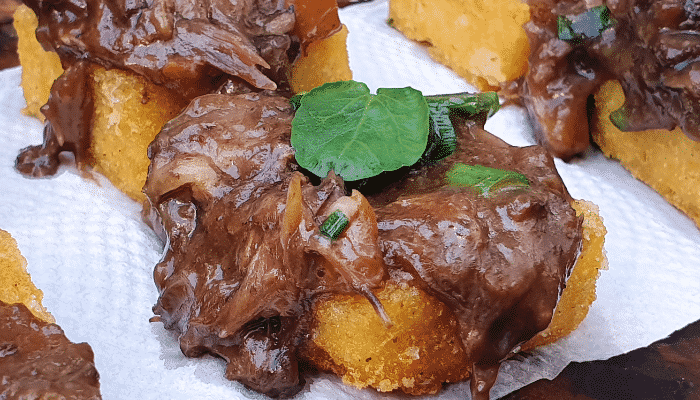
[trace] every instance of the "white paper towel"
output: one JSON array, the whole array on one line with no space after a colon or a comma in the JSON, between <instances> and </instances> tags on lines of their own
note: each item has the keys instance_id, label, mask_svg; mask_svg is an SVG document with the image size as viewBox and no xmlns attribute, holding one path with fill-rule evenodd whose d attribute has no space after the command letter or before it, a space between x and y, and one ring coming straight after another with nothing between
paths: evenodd
<instances>
[{"instance_id":1,"label":"white paper towel","mask_svg":"<svg viewBox=\"0 0 700 400\"><path fill-rule=\"evenodd\" d=\"M0 71L0 227L16 237L35 284L45 292L44 303L72 341L87 341L93 347L104 399L209 399L264 398L223 377L224 362L215 358L189 359L181 354L176 338L159 323L148 323L157 294L152 278L153 267L159 259L163 247L140 218L139 206L104 181L85 179L71 167L63 167L57 176L45 179L25 179L12 168L19 149L42 142L42 126L37 120L20 115L24 102L19 85L20 69ZM585 160L556 164L572 196L597 202L609 233L606 242L610 268L598 280L598 298L585 321L571 336L538 351L526 360L505 362L491 396L495 398L537 379L556 375L568 362L605 358L650 344L700 317L700 233L693 223L611 161L592 151ZM350 29L349 48L354 79L366 82L370 88L412 86L430 94L464 91L472 88L449 70L431 61L423 47L410 41L386 25L387 11L386 0L342 9L341 18ZM507 106L487 122L487 129L514 145L533 144L531 129L521 108ZM313 378L299 399L370 399L403 397L344 387L338 378L323 376ZM442 394L425 398L468 399L468 383L449 386Z\"/></svg>"}]
</instances>

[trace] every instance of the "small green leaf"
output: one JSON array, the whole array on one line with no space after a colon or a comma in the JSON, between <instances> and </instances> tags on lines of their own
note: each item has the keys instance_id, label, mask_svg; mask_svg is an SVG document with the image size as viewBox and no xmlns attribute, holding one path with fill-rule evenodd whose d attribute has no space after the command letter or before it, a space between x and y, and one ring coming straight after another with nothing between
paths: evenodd
<instances>
[{"instance_id":1,"label":"small green leaf","mask_svg":"<svg viewBox=\"0 0 700 400\"><path fill-rule=\"evenodd\" d=\"M446 174L447 181L451 186L468 187L474 187L483 197L489 197L501 190L510 187L529 187L529 182L526 176L517 172L487 167L480 165L469 165L461 163L456 163Z\"/></svg>"},{"instance_id":2,"label":"small green leaf","mask_svg":"<svg viewBox=\"0 0 700 400\"><path fill-rule=\"evenodd\" d=\"M612 123L616 127L621 131L627 131L629 124L630 116L630 112L626 105L623 104L620 108L610 113L609 118Z\"/></svg>"},{"instance_id":3,"label":"small green leaf","mask_svg":"<svg viewBox=\"0 0 700 400\"><path fill-rule=\"evenodd\" d=\"M370 94L368 87L363 83L352 81L344 81L325 84L310 91L301 98L300 105L292 122L292 134L291 141L297 162L303 167L320 177L325 177L331 169L348 181L352 181L375 176L384 171L391 171L416 163L426 148L428 137L428 105L421 92L410 87L398 89L378 89L376 95Z\"/></svg>"},{"instance_id":4,"label":"small green leaf","mask_svg":"<svg viewBox=\"0 0 700 400\"><path fill-rule=\"evenodd\" d=\"M587 38L594 38L599 36L605 30L615 25L617 21L611 17L610 11L604 4L590 9L585 12L575 15L563 16L559 15L557 19L558 31L558 37L563 40L570 41L579 42Z\"/></svg>"}]
</instances>

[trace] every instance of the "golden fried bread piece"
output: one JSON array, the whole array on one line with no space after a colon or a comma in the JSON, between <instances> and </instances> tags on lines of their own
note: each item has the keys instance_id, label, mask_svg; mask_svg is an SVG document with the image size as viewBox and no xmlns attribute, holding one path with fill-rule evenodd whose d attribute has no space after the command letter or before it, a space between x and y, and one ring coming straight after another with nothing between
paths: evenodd
<instances>
[{"instance_id":1,"label":"golden fried bread piece","mask_svg":"<svg viewBox=\"0 0 700 400\"><path fill-rule=\"evenodd\" d=\"M425 394L439 392L443 382L455 382L467 380L472 368L464 363L465 353L460 339L456 320L452 312L441 302L418 288L407 285L390 284L377 293L377 297L381 302L394 325L387 329L367 299L360 295L337 295L330 299L317 304L315 312L316 325L313 331L308 356L319 368L332 371L343 378L343 382L361 388L370 386L384 392L400 389L409 394Z\"/></svg>"},{"instance_id":2,"label":"golden fried bread piece","mask_svg":"<svg viewBox=\"0 0 700 400\"><path fill-rule=\"evenodd\" d=\"M316 320L307 356L321 369L331 371L343 377L343 382L360 388L371 386L380 391L390 391L398 389L411 394L427 394L439 391L443 382L455 382L465 380L470 374L470 367L463 362L465 355L459 336L455 317L443 303L420 289L406 285L400 286L390 284L377 294L394 324L390 329L385 327L368 301L362 296L336 296L318 303L314 311ZM586 201L578 200L571 205L584 218L582 250L548 327L523 345L522 351L551 343L569 334L582 322L595 298L595 285L600 269L608 269L603 246L606 230L594 204ZM354 329L343 329L350 325Z\"/></svg>"},{"instance_id":3,"label":"golden fried bread piece","mask_svg":"<svg viewBox=\"0 0 700 400\"><path fill-rule=\"evenodd\" d=\"M296 93L308 91L327 82L339 81L352 79L346 45L348 31L346 26L341 24L338 14L338 5L336 0L294 0L295 24L291 33L300 40L300 54L288 71L288 77L291 88Z\"/></svg>"},{"instance_id":4,"label":"golden fried bread piece","mask_svg":"<svg viewBox=\"0 0 700 400\"><path fill-rule=\"evenodd\" d=\"M700 31L700 21L697 17L697 3L678 1L593 2L585 0L560 1L556 0L530 0L531 20L525 26L531 49L528 71L519 89L521 102L527 109L536 140L547 148L557 157L567 160L584 153L590 144L590 131L597 129L590 126L587 111L587 100L598 91L601 85L611 79L618 80L625 94L625 104L612 115L614 122L622 131L637 132L656 129L671 130L678 126L691 139L700 141L700 86L696 83L700 46L692 44ZM632 154L629 169L638 171L645 154L663 164L666 156L683 150L661 149L676 141L658 137L662 144L654 145L646 137L661 136L665 134L642 135L631 133L615 137L635 137L636 145L624 145ZM667 187L658 191L669 194L672 189Z\"/></svg>"},{"instance_id":5,"label":"golden fried bread piece","mask_svg":"<svg viewBox=\"0 0 700 400\"><path fill-rule=\"evenodd\" d=\"M174 117L187 104L183 97L151 82L142 76L129 71L114 69L108 70L97 66L91 69L91 83L94 104L89 159L95 170L103 174L118 188L135 200L142 202L145 198L141 192L146 176L149 162L146 153L146 148L160 130L163 124ZM33 34L37 26L37 17L31 9L23 5L15 12L15 25L19 38L19 53L23 71L22 86L27 105L24 112L44 120L44 115L38 110L47 102L53 81L64 72L56 52L45 52Z\"/></svg>"},{"instance_id":6,"label":"golden fried bread piece","mask_svg":"<svg viewBox=\"0 0 700 400\"><path fill-rule=\"evenodd\" d=\"M583 238L582 249L575 266L555 310L552 321L548 327L523 345L522 350L526 351L536 347L552 343L572 332L585 318L591 305L596 298L596 282L601 269L607 269L607 260L603 246L605 236L607 232L599 213L598 207L593 203L583 200L577 200L572 205L578 215L583 215Z\"/></svg>"},{"instance_id":7,"label":"golden fried bread piece","mask_svg":"<svg viewBox=\"0 0 700 400\"><path fill-rule=\"evenodd\" d=\"M500 82L517 79L526 72L528 63L529 45L522 25L530 19L529 7L519 0L501 0L489 2L482 0L438 0L434 1L390 0L389 17L394 26L410 39L430 43L428 51L435 60L449 67L481 90L488 90L498 86Z\"/></svg>"},{"instance_id":8,"label":"golden fried bread piece","mask_svg":"<svg viewBox=\"0 0 700 400\"><path fill-rule=\"evenodd\" d=\"M146 198L141 191L146 179L149 162L146 149L165 123L176 116L186 105L186 99L132 72L116 69L106 70L101 67L95 67L92 72L92 81L94 96L94 109L91 144L91 153L95 170L103 174L118 188L135 200L142 201Z\"/></svg>"},{"instance_id":9,"label":"golden fried bread piece","mask_svg":"<svg viewBox=\"0 0 700 400\"><path fill-rule=\"evenodd\" d=\"M26 268L27 261L21 254L14 239L8 232L0 229L0 301L10 304L21 303L25 305L32 313L36 317L46 322L54 322L53 316L43 307L41 303L43 296L42 291L36 288L32 282Z\"/></svg>"},{"instance_id":10,"label":"golden fried bread piece","mask_svg":"<svg viewBox=\"0 0 700 400\"><path fill-rule=\"evenodd\" d=\"M308 54L302 54L300 57L293 65L290 72L290 84L293 91L297 93L308 91L325 83L352 79L352 73L349 67L349 62L346 44L348 32L346 25L342 25L341 30L324 39L311 43L308 48Z\"/></svg>"},{"instance_id":11,"label":"golden fried bread piece","mask_svg":"<svg viewBox=\"0 0 700 400\"><path fill-rule=\"evenodd\" d=\"M621 164L637 178L649 185L672 204L690 217L700 228L700 142L689 139L678 127L673 130L654 129L638 132L622 132L610 122L610 113L623 105L626 98L618 81L607 81L595 95L595 109L591 127L593 140L598 144L606 156L620 160Z\"/></svg>"},{"instance_id":12,"label":"golden fried bread piece","mask_svg":"<svg viewBox=\"0 0 700 400\"><path fill-rule=\"evenodd\" d=\"M44 120L44 116L39 109L47 102L52 84L63 72L60 60L57 54L51 51L44 51L35 36L35 31L38 25L37 17L30 8L22 4L16 10L14 14L14 26L18 36L18 50L22 71L22 85L27 106L23 109L23 113Z\"/></svg>"}]
</instances>

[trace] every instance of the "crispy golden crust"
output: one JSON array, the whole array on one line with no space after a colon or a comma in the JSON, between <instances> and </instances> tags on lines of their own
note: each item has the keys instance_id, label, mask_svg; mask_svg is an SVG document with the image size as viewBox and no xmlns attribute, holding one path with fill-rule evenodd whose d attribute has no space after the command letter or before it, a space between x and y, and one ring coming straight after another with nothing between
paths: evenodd
<instances>
[{"instance_id":1,"label":"crispy golden crust","mask_svg":"<svg viewBox=\"0 0 700 400\"><path fill-rule=\"evenodd\" d=\"M318 302L315 311L316 324L313 330L311 343L304 354L316 367L341 375L345 383L358 387L373 387L380 391L400 390L412 394L427 394L439 391L443 382L455 382L467 379L470 374L470 366L464 364L465 353L458 335L456 320L447 307L437 299L414 287L390 284L377 294L395 326L387 329L364 296L338 296ZM584 215L582 250L548 328L521 347L526 350L553 342L573 331L585 317L591 304L595 299L595 285L600 269L607 269L607 262L603 247L606 230L594 204L584 201L575 201L573 205L578 215Z\"/></svg>"},{"instance_id":2,"label":"crispy golden crust","mask_svg":"<svg viewBox=\"0 0 700 400\"><path fill-rule=\"evenodd\" d=\"M22 110L24 114L38 118L43 121L44 117L39 108L47 102L52 83L64 72L57 53L44 51L35 37L35 31L38 25L37 17L31 9L24 5L19 5L14 14L14 26L18 36L18 50L22 71L22 85L27 106Z\"/></svg>"},{"instance_id":3,"label":"crispy golden crust","mask_svg":"<svg viewBox=\"0 0 700 400\"><path fill-rule=\"evenodd\" d=\"M43 307L41 303L43 296L43 292L35 287L26 269L26 260L21 254L14 239L8 232L0 229L0 301L10 304L19 303L23 304L38 318L47 322L54 322L53 316Z\"/></svg>"},{"instance_id":4,"label":"crispy golden crust","mask_svg":"<svg viewBox=\"0 0 700 400\"><path fill-rule=\"evenodd\" d=\"M141 190L145 181L149 161L146 154L147 147L165 122L173 118L187 104L182 97L152 83L146 79L133 73L119 70L106 70L100 66L93 70L92 84L95 103L91 147L91 154L95 169L106 176L115 186L137 201L146 200ZM52 83L63 72L58 54L44 51L33 34L38 25L36 16L32 10L22 4L14 13L15 25L19 38L18 49L22 66L22 86L27 106L22 112L43 120L45 116L38 110L47 102Z\"/></svg>"},{"instance_id":5,"label":"crispy golden crust","mask_svg":"<svg viewBox=\"0 0 700 400\"><path fill-rule=\"evenodd\" d=\"M434 393L440 390L443 382L456 382L466 379L470 373L470 367L461 362L465 356L458 333L456 319L445 305L416 287L389 285L376 294L394 325L388 330L365 297L358 295L336 296L329 300L319 302L315 310L317 323L313 330L311 347L308 356L320 369L329 370L343 377L344 383L361 388L370 386L384 392L399 389L412 394Z\"/></svg>"},{"instance_id":6,"label":"crispy golden crust","mask_svg":"<svg viewBox=\"0 0 700 400\"><path fill-rule=\"evenodd\" d=\"M609 118L610 113L623 105L625 97L621 87L617 81L607 81L595 95L595 109L592 124L592 136L606 156L620 160L621 164L637 178L649 185L676 207L688 215L700 228L700 143L687 138L678 127L672 131L656 129L639 132L622 132L613 125Z\"/></svg>"},{"instance_id":7,"label":"crispy golden crust","mask_svg":"<svg viewBox=\"0 0 700 400\"><path fill-rule=\"evenodd\" d=\"M391 23L410 39L430 43L428 51L435 60L449 67L481 90L493 90L502 82L513 80L523 75L527 70L529 50L529 43L522 27L530 18L529 7L519 0L502 0L487 2L480 0L418 0L391 0L389 14Z\"/></svg>"}]
</instances>

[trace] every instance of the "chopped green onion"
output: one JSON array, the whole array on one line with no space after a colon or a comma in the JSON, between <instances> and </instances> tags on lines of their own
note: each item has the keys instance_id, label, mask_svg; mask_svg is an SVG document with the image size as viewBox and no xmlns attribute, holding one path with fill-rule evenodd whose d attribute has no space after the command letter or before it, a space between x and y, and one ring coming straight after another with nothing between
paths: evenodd
<instances>
[{"instance_id":1,"label":"chopped green onion","mask_svg":"<svg viewBox=\"0 0 700 400\"><path fill-rule=\"evenodd\" d=\"M339 210L336 210L330 214L323 223L320 228L320 233L325 236L333 240L337 239L340 235L347 227L349 224L349 220L343 212Z\"/></svg>"},{"instance_id":2,"label":"chopped green onion","mask_svg":"<svg viewBox=\"0 0 700 400\"><path fill-rule=\"evenodd\" d=\"M429 109L430 142L424 154L423 160L430 162L438 161L450 155L457 149L457 139L455 131L449 116L451 112L456 112L466 117L471 117L486 111L487 118L493 115L500 107L498 96L494 91L485 93L461 93L442 95L425 96Z\"/></svg>"},{"instance_id":3,"label":"chopped green onion","mask_svg":"<svg viewBox=\"0 0 700 400\"><path fill-rule=\"evenodd\" d=\"M610 10L604 5L594 7L585 12L575 15L563 16L559 15L557 19L558 37L563 40L579 42L587 38L594 38L599 36L605 30L615 25L617 21L611 17Z\"/></svg>"},{"instance_id":4,"label":"chopped green onion","mask_svg":"<svg viewBox=\"0 0 700 400\"><path fill-rule=\"evenodd\" d=\"M429 143L423 158L425 161L432 162L438 161L450 155L456 150L457 144L457 140L454 128L449 117L449 109L445 106L440 105L439 103L429 102Z\"/></svg>"}]
</instances>

